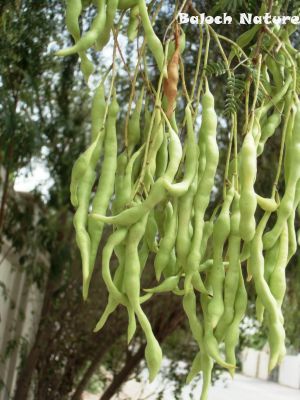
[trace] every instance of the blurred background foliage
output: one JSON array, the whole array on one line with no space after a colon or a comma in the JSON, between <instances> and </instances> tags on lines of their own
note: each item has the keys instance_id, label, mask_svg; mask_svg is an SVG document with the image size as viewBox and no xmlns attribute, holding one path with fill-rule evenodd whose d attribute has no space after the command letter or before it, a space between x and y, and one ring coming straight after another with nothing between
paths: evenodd
<instances>
[{"instance_id":1,"label":"blurred background foliage","mask_svg":"<svg viewBox=\"0 0 300 400\"><path fill-rule=\"evenodd\" d=\"M11 242L11 251L21 254L18 266L26 271L29 282L44 292L42 314L36 338L31 349L24 350L15 399L24 400L33 382L35 399L79 399L84 389L104 390L100 400L110 399L131 375L142 378L144 341L139 331L128 350L126 339L127 317L122 309L112 316L103 331L95 335L92 330L106 304L107 296L98 268L93 278L90 296L85 304L81 297L81 269L79 253L76 247L72 219L74 211L69 203L69 184L72 165L89 141L91 93L81 75L77 56L60 59L52 55L55 50L71 41L64 24L64 2L59 0L5 0L0 3L0 165L1 171L0 228L1 242L4 237ZM155 334L162 343L170 364L162 373L162 379L174 384L174 398L179 398L185 379L185 368L179 368L178 361L190 363L196 351L195 344L190 335L180 302L167 295L161 295L145 304L145 310L152 322ZM284 309L287 341L292 351L300 351L300 310L299 306L300 284L299 251L287 268L288 286ZM45 194L44 186L38 186L30 193L19 193L14 190L15 180L25 167L30 174L33 160L38 160L49 173L51 184ZM263 195L268 193L277 162L279 135L275 135L260 161L257 191ZM243 324L241 347L249 345L260 348L266 343L266 331L253 329L255 311L253 294L248 310L248 323ZM184 56L186 77L192 77L197 55L199 27L190 25L185 28L187 44ZM226 77L212 70L211 89L215 96L218 115L224 121L224 104L226 96ZM119 125L121 133L130 89L128 75L118 73L118 100L122 109ZM174 2L167 0L163 4L155 25L158 35L162 38L174 9ZM234 3L233 14L246 7L254 12L260 7L258 2L220 1L219 6L224 10ZM219 143L224 167L229 127L223 123L219 125ZM237 23L233 26L220 25L215 29L234 40L238 37L240 27ZM134 43L123 49L128 67L132 72L136 50ZM96 77L108 67L105 57L89 54L97 63ZM222 61L216 47L212 42L208 62L213 66ZM153 270L149 259L144 287L153 285ZM218 202L220 192L218 185L222 181L223 171L219 170L212 207ZM211 6L208 1L197 1L197 9L208 13ZM91 20L94 11L88 11L82 20L83 24ZM151 80L155 84L157 78L155 69L149 68ZM182 112L184 105L179 100L178 113ZM292 39L299 44L299 32ZM189 86L193 79L186 79ZM120 132L120 152L122 147Z\"/></svg>"}]
</instances>

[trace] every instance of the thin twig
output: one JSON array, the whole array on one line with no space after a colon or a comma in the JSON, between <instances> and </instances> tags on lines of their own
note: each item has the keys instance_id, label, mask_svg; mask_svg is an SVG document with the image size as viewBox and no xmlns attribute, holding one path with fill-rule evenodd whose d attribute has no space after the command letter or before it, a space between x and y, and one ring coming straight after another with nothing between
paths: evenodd
<instances>
[{"instance_id":1,"label":"thin twig","mask_svg":"<svg viewBox=\"0 0 300 400\"><path fill-rule=\"evenodd\" d=\"M189 96L188 91L186 86L184 64L182 60L182 58L181 56L179 57L180 61L180 71L182 83L183 91L186 98L188 102L191 106L191 100ZM193 113L193 110L192 111Z\"/></svg>"},{"instance_id":2,"label":"thin twig","mask_svg":"<svg viewBox=\"0 0 300 400\"><path fill-rule=\"evenodd\" d=\"M283 42L279 39L277 35L269 29L270 28L266 26L266 30L276 41L282 45L282 50L285 54L291 63L292 64L293 76L293 88L294 92L296 92L297 76L295 63L293 59L287 50Z\"/></svg>"},{"instance_id":3,"label":"thin twig","mask_svg":"<svg viewBox=\"0 0 300 400\"><path fill-rule=\"evenodd\" d=\"M153 127L155 116L155 112L157 107L160 107L161 100L162 82L163 84L164 74L164 68L166 64L167 60L168 49L169 45L169 41L167 41L165 52L164 65L160 74L156 96L155 103L150 122L147 134L146 144L143 162L141 171L140 176L137 182L135 189L133 193L132 199L138 194L139 190L140 187L144 179L148 157L150 142L152 129Z\"/></svg>"},{"instance_id":4,"label":"thin twig","mask_svg":"<svg viewBox=\"0 0 300 400\"><path fill-rule=\"evenodd\" d=\"M202 89L204 77L206 72L206 68L207 66L209 53L210 41L210 34L206 24L205 26L206 32L206 39L205 50L203 67L198 88L196 100L195 113L193 117L193 122L195 122L196 117L198 108L200 103L200 97Z\"/></svg>"},{"instance_id":5,"label":"thin twig","mask_svg":"<svg viewBox=\"0 0 300 400\"><path fill-rule=\"evenodd\" d=\"M138 57L137 63L135 69L133 78L131 82L132 83L132 87L128 104L128 110L126 115L124 132L124 136L125 148L127 152L128 150L128 126L131 110L132 104L135 94L135 87L138 74L140 71L140 66L141 60L144 56L146 48L146 39L144 38L142 45L139 52ZM162 6L162 1L157 8L151 19L152 24L156 18Z\"/></svg>"},{"instance_id":6,"label":"thin twig","mask_svg":"<svg viewBox=\"0 0 300 400\"><path fill-rule=\"evenodd\" d=\"M126 62L121 49L117 38L115 38L118 51L121 59L124 65L124 67L126 71L131 82L132 82L132 78L130 72L130 70Z\"/></svg>"},{"instance_id":7,"label":"thin twig","mask_svg":"<svg viewBox=\"0 0 300 400\"><path fill-rule=\"evenodd\" d=\"M167 27L165 31L164 37L163 39L163 43L166 43L166 40L167 34L169 30L173 24L177 19L178 18L178 14L181 13L184 8L186 4L187 0L184 0L183 3L178 11L179 12L175 12L175 15Z\"/></svg>"},{"instance_id":8,"label":"thin twig","mask_svg":"<svg viewBox=\"0 0 300 400\"><path fill-rule=\"evenodd\" d=\"M282 133L281 143L280 150L279 158L276 176L273 185L272 193L272 197L274 198L276 193L281 171L283 160L284 150L286 137L289 120L292 108L292 104L290 104L288 109L287 112L286 116Z\"/></svg>"},{"instance_id":9,"label":"thin twig","mask_svg":"<svg viewBox=\"0 0 300 400\"><path fill-rule=\"evenodd\" d=\"M202 59L203 41L203 33L202 26L200 26L199 45L199 47L197 61L195 75L191 93L190 98L193 99L195 94L196 86L200 70L201 63Z\"/></svg>"}]
</instances>

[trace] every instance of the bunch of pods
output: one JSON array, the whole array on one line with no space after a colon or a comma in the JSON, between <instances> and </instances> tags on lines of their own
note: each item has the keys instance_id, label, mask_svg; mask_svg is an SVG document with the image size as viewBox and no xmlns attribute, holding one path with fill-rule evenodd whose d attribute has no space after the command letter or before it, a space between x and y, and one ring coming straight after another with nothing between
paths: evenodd
<instances>
[{"instance_id":1,"label":"bunch of pods","mask_svg":"<svg viewBox=\"0 0 300 400\"><path fill-rule=\"evenodd\" d=\"M266 322L270 349L269 370L273 369L285 355L284 319L281 309L286 287L285 268L298 247L294 223L300 199L300 105L296 84L297 52L290 43L291 28L274 26L267 28L253 27L237 39L228 58L221 51L229 78L233 76L232 65L251 63L252 77L245 81L245 110L231 109L229 145L223 190L223 200L211 211L211 199L215 191L219 154L217 135L218 118L215 109L212 80L206 75L210 38L214 38L219 47L222 39L211 27L205 26L206 41L203 61L201 31L199 55L192 89L189 95L185 82L181 55L185 46L185 35L174 21L174 39L162 43L155 33L145 0L67 0L66 25L76 44L57 53L62 56L78 53L83 74L87 80L94 68L86 52L93 47L100 52L117 33L114 23L116 15L129 13L127 30L128 40L133 41L140 31L144 39L140 55L148 49L153 54L160 77L156 89L145 81L146 71L142 74L136 69L128 114L124 125L118 123L119 109L115 87L116 76L114 67L108 97L105 76L94 92L91 114L91 143L74 164L70 185L71 201L76 210L74 221L76 238L82 259L84 300L88 295L89 285L105 223L113 226L112 232L103 245L101 270L108 292L108 303L94 331L99 331L120 304L128 311L128 344L136 331L136 320L140 324L147 342L145 356L151 381L158 374L162 359L162 351L141 305L157 293L170 292L181 297L192 335L199 348L187 377L187 383L203 372L202 400L207 398L214 362L225 368L233 375L236 367L235 350L239 340L239 326L246 312L247 302L246 280L255 283L257 320ZM278 169L270 198L263 197L256 193L257 161L274 135L282 137L278 155ZM79 18L83 8L96 6L97 12L88 31L80 36ZM154 253L153 273L158 283L154 288L141 288L141 278L145 268L153 268L149 260ZM186 99L184 118L178 129L178 114L179 92L181 104ZM125 145L120 143L117 127L125 125ZM277 185L283 171L285 190L280 194ZM119 263L113 274L110 267L113 254ZM196 128L199 114L201 118L200 130ZM274 224L267 223L273 213Z\"/></svg>"}]
</instances>

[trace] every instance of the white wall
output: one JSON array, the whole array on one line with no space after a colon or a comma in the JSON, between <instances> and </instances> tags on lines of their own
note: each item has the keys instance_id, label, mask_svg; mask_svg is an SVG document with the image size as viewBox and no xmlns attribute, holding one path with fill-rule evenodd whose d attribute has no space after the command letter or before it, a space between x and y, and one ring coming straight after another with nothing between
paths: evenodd
<instances>
[{"instance_id":1,"label":"white wall","mask_svg":"<svg viewBox=\"0 0 300 400\"><path fill-rule=\"evenodd\" d=\"M296 389L300 389L300 355L296 356L286 356L280 366L279 373L279 383L283 385L291 387Z\"/></svg>"},{"instance_id":2,"label":"white wall","mask_svg":"<svg viewBox=\"0 0 300 400\"><path fill-rule=\"evenodd\" d=\"M0 292L0 354L4 362L0 363L0 378L4 383L5 387L0 393L0 400L8 400L8 395L12 396L15 387L18 368L21 360L20 355L20 351L26 342L29 349L33 341L37 330L43 298L43 295L36 286L29 283L25 273L18 264L18 259L11 251L7 254L10 245L7 242L2 248L0 271L0 281L1 285ZM3 297L3 286L4 284L7 297ZM10 354L6 358L7 350L12 347Z\"/></svg>"},{"instance_id":3,"label":"white wall","mask_svg":"<svg viewBox=\"0 0 300 400\"><path fill-rule=\"evenodd\" d=\"M248 348L243 350L242 359L242 371L245 375L258 378L264 380L269 380L270 376L268 370L269 355L267 350L258 351L253 349ZM281 363L279 367L278 383L282 385L290 387L296 389L300 389L300 354L298 355L286 355ZM300 400L300 393L299 398Z\"/></svg>"}]
</instances>

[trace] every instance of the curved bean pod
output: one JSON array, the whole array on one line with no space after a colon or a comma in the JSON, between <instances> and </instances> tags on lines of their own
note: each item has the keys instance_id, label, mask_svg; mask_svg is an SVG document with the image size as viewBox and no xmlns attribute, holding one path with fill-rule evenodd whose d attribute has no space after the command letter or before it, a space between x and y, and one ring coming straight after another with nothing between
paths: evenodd
<instances>
[{"instance_id":1,"label":"curved bean pod","mask_svg":"<svg viewBox=\"0 0 300 400\"><path fill-rule=\"evenodd\" d=\"M268 118L266 123L262 127L261 132L262 130L262 135L261 135L257 151L257 156L261 155L264 149L265 144L270 137L274 134L276 130L279 126L281 122L281 113L277 111L273 111L275 112Z\"/></svg>"},{"instance_id":2,"label":"curved bean pod","mask_svg":"<svg viewBox=\"0 0 300 400\"><path fill-rule=\"evenodd\" d=\"M167 77L167 71L164 65L164 52L163 47L161 42L153 30L151 22L149 17L145 0L138 0L139 9L142 23L145 33L146 41L147 39L148 46L154 57L157 63L159 69L161 73L163 73L164 77Z\"/></svg>"},{"instance_id":3,"label":"curved bean pod","mask_svg":"<svg viewBox=\"0 0 300 400\"><path fill-rule=\"evenodd\" d=\"M165 135L164 132L164 127L160 111L159 109L155 109L155 117L153 129L151 135L151 143L148 156L145 176L144 180L144 184L147 191L148 191L153 183L154 177L156 170L156 159L159 150L164 140Z\"/></svg>"},{"instance_id":4,"label":"curved bean pod","mask_svg":"<svg viewBox=\"0 0 300 400\"><path fill-rule=\"evenodd\" d=\"M142 87L142 89L134 110L128 123L128 154L131 155L136 145L139 143L140 139L140 117L143 103L144 93L144 87Z\"/></svg>"},{"instance_id":5,"label":"curved bean pod","mask_svg":"<svg viewBox=\"0 0 300 400\"><path fill-rule=\"evenodd\" d=\"M167 167L168 161L168 140L166 135L163 135L163 140L159 149L156 156L156 165L155 174L157 178L162 176L165 172Z\"/></svg>"},{"instance_id":6,"label":"curved bean pod","mask_svg":"<svg viewBox=\"0 0 300 400\"><path fill-rule=\"evenodd\" d=\"M293 213L291 215L288 219L287 221L288 229L288 254L287 265L292 257L293 257L297 250L297 241L294 223L296 210L294 209Z\"/></svg>"},{"instance_id":7,"label":"curved bean pod","mask_svg":"<svg viewBox=\"0 0 300 400\"><path fill-rule=\"evenodd\" d=\"M108 116L106 123L106 133L104 147L104 158L102 166L102 170L95 196L92 203L92 208L93 212L99 212L104 213L107 208L114 189L114 182L117 165L117 144L116 125L116 121L119 110L119 108L115 94L109 107ZM90 278L93 271L95 261L98 249L98 246L101 239L103 228L103 224L96 220L88 218L88 231L91 239L90 258Z\"/></svg>"},{"instance_id":8,"label":"curved bean pod","mask_svg":"<svg viewBox=\"0 0 300 400\"><path fill-rule=\"evenodd\" d=\"M227 328L234 318L236 295L239 287L240 261L240 251L241 239L239 233L240 213L238 205L238 199L236 195L233 201L232 213L230 219L230 234L228 242L228 261L229 261L224 283L224 312L216 328L215 335L219 342L224 336Z\"/></svg>"},{"instance_id":9,"label":"curved bean pod","mask_svg":"<svg viewBox=\"0 0 300 400\"><path fill-rule=\"evenodd\" d=\"M272 293L276 301L277 301L281 316L282 324L283 322L283 316L281 312L281 307L285 293L286 289L286 284L285 271L287 264L288 260L289 246L288 229L288 225L286 221L283 229L279 239L278 250L278 255L274 269L270 276L269 286Z\"/></svg>"},{"instance_id":10,"label":"curved bean pod","mask_svg":"<svg viewBox=\"0 0 300 400\"><path fill-rule=\"evenodd\" d=\"M174 203L172 215L168 225L166 223L166 229L164 235L159 244L159 248L154 261L155 274L157 280L160 280L161 274L166 267L169 261L170 254L175 244L177 235L178 216L177 213L178 204L175 199Z\"/></svg>"},{"instance_id":11,"label":"curved bean pod","mask_svg":"<svg viewBox=\"0 0 300 400\"><path fill-rule=\"evenodd\" d=\"M272 248L266 251L265 256L264 273L264 277L265 281L269 284L271 274L272 274L276 264L276 261L278 257L279 247L277 243L272 247ZM259 296L257 296L256 303L256 316L258 321L262 323L263 322L264 314L264 307L261 300Z\"/></svg>"},{"instance_id":12,"label":"curved bean pod","mask_svg":"<svg viewBox=\"0 0 300 400\"><path fill-rule=\"evenodd\" d=\"M127 32L128 40L132 42L133 41L134 41L137 36L138 32L139 22L139 8L137 4L136 6L132 7L130 11L129 24L128 22Z\"/></svg>"},{"instance_id":13,"label":"curved bean pod","mask_svg":"<svg viewBox=\"0 0 300 400\"><path fill-rule=\"evenodd\" d=\"M186 383L189 384L200 372L202 368L202 353L199 351L196 355L192 363L192 365L186 379Z\"/></svg>"},{"instance_id":14,"label":"curved bean pod","mask_svg":"<svg viewBox=\"0 0 300 400\"><path fill-rule=\"evenodd\" d=\"M197 317L196 308L196 298L195 294L193 290L192 290L187 293L184 294L183 301L183 307L186 314L188 318L189 324L192 334L193 337L197 343L199 347L200 351L202 351L203 347L203 329L201 323Z\"/></svg>"},{"instance_id":15,"label":"curved bean pod","mask_svg":"<svg viewBox=\"0 0 300 400\"><path fill-rule=\"evenodd\" d=\"M169 257L169 261L167 265L163 271L163 275L165 279L172 276L180 274L179 273L179 267L176 256L175 249L174 247L171 252Z\"/></svg>"},{"instance_id":16,"label":"curved bean pod","mask_svg":"<svg viewBox=\"0 0 300 400\"><path fill-rule=\"evenodd\" d=\"M78 207L76 212L74 216L73 223L75 228L76 234L76 241L80 251L81 255L82 262L83 284L83 297L85 301L87 297L89 281L90 276L89 272L90 258L90 245L91 241L89 234L87 230L87 219L88 211L90 203L90 194L96 178L96 173L89 165L85 173L82 177L78 187Z\"/></svg>"},{"instance_id":17,"label":"curved bean pod","mask_svg":"<svg viewBox=\"0 0 300 400\"><path fill-rule=\"evenodd\" d=\"M178 230L176 242L176 251L178 259L181 265L185 265L187 256L190 248L190 241L191 237L189 233L189 226L191 218L193 204L198 182L197 175L195 175L194 179L191 185L189 190L183 196L178 199Z\"/></svg>"},{"instance_id":18,"label":"curved bean pod","mask_svg":"<svg viewBox=\"0 0 300 400\"><path fill-rule=\"evenodd\" d=\"M269 369L272 370L276 365L284 347L285 335L284 329L281 322L281 319L277 304L264 277L264 264L263 251L262 234L270 214L266 213L261 220L257 228L254 238L251 243L251 247L249 263L250 270L254 281L256 292L268 313L268 324L269 332L268 337L270 348L270 354Z\"/></svg>"},{"instance_id":19,"label":"curved bean pod","mask_svg":"<svg viewBox=\"0 0 300 400\"><path fill-rule=\"evenodd\" d=\"M106 104L105 97L104 84L102 83L96 88L94 97L93 97L91 113L91 125L92 141L96 140L97 137L102 128L103 128L105 112ZM99 156L98 154L97 161L98 161Z\"/></svg>"},{"instance_id":20,"label":"curved bean pod","mask_svg":"<svg viewBox=\"0 0 300 400\"><path fill-rule=\"evenodd\" d=\"M97 7L98 13L94 19L88 32L87 32L79 39L75 45L58 51L56 54L58 56L66 56L86 51L88 49L93 46L97 39L101 34L104 28L106 15L105 14L105 0L97 0Z\"/></svg>"},{"instance_id":21,"label":"curved bean pod","mask_svg":"<svg viewBox=\"0 0 300 400\"><path fill-rule=\"evenodd\" d=\"M177 276L171 276L165 279L162 283L155 287L154 288L144 289L143 290L150 293L159 293L168 292L174 290L177 286L179 282L180 276L176 275Z\"/></svg>"},{"instance_id":22,"label":"curved bean pod","mask_svg":"<svg viewBox=\"0 0 300 400\"><path fill-rule=\"evenodd\" d=\"M248 132L245 137L241 150L240 169L240 175L241 189L239 205L240 209L240 236L246 243L252 240L255 234L256 223L255 218L255 214L257 203L256 195L254 189L254 185L256 178L257 171L256 156L256 145L252 133Z\"/></svg>"},{"instance_id":23,"label":"curved bean pod","mask_svg":"<svg viewBox=\"0 0 300 400\"><path fill-rule=\"evenodd\" d=\"M234 368L234 366L229 364L224 361L220 354L217 341L214 335L212 326L210 322L210 318L208 314L209 296L205 294L201 294L200 298L201 300L201 304L203 312L204 322L203 348L206 353L222 367L230 369ZM211 277L209 274L205 283L210 289Z\"/></svg>"},{"instance_id":24,"label":"curved bean pod","mask_svg":"<svg viewBox=\"0 0 300 400\"><path fill-rule=\"evenodd\" d=\"M232 365L236 365L235 349L238 343L240 330L239 327L240 323L244 316L246 311L247 305L247 293L245 287L242 272L239 268L239 280L235 303L234 305L235 309L234 313L234 317L226 332L225 337L225 347L226 361ZM232 376L234 374L234 370L232 368L230 371Z\"/></svg>"},{"instance_id":25,"label":"curved bean pod","mask_svg":"<svg viewBox=\"0 0 300 400\"><path fill-rule=\"evenodd\" d=\"M287 92L291 84L293 79L291 75L290 74L287 78L285 83L283 84L285 85L280 84L280 90L277 91L277 92L272 98L269 102L264 105L263 105L258 109L260 112L261 116L265 115L272 107L277 105L283 98Z\"/></svg>"},{"instance_id":26,"label":"curved bean pod","mask_svg":"<svg viewBox=\"0 0 300 400\"><path fill-rule=\"evenodd\" d=\"M104 223L120 225L130 225L135 223L159 203L166 198L167 192L163 186L163 177L170 180L173 180L179 166L182 153L181 144L179 138L173 130L170 130L170 140L169 147L170 161L164 176L158 179L153 185L147 199L143 203L126 210L115 216L109 217L95 213L89 215L91 218Z\"/></svg>"},{"instance_id":27,"label":"curved bean pod","mask_svg":"<svg viewBox=\"0 0 300 400\"><path fill-rule=\"evenodd\" d=\"M132 8L138 5L138 0L119 0L118 8L122 10L129 9L127 8Z\"/></svg>"},{"instance_id":28,"label":"curved bean pod","mask_svg":"<svg viewBox=\"0 0 300 400\"><path fill-rule=\"evenodd\" d=\"M111 234L104 247L102 255L102 276L108 290L112 297L120 303L127 305L127 299L119 290L115 285L112 279L109 266L111 257L115 247L121 243L126 238L127 232L127 228L122 228L124 229L117 230Z\"/></svg>"},{"instance_id":29,"label":"curved bean pod","mask_svg":"<svg viewBox=\"0 0 300 400\"><path fill-rule=\"evenodd\" d=\"M210 271L210 279L213 295L212 299L208 302L207 309L207 323L211 324L211 328L215 328L219 321L224 311L223 290L223 285L225 277L225 273L223 265L223 250L225 242L230 232L230 215L229 211L234 195L234 188L233 184L228 191L223 204L220 214L214 224L213 233L213 265Z\"/></svg>"},{"instance_id":30,"label":"curved bean pod","mask_svg":"<svg viewBox=\"0 0 300 400\"><path fill-rule=\"evenodd\" d=\"M109 41L110 37L111 30L113 29L114 20L115 16L118 6L119 0L109 0L109 2L107 2L105 24L103 29L100 35L96 41L96 49L100 51L102 50Z\"/></svg>"},{"instance_id":31,"label":"curved bean pod","mask_svg":"<svg viewBox=\"0 0 300 400\"><path fill-rule=\"evenodd\" d=\"M204 221L204 217L205 211L209 203L210 195L214 182L214 179L219 158L219 152L216 138L217 116L214 109L214 99L207 85L206 92L203 97L202 104L203 108L202 123L200 131L200 134L205 140L206 162L205 169L198 183L198 186L194 201L194 230L189 253L187 259L185 270L186 273L185 286L186 291L190 290L191 280L193 275L197 270L201 260L200 249L200 245L202 240Z\"/></svg>"},{"instance_id":32,"label":"curved bean pod","mask_svg":"<svg viewBox=\"0 0 300 400\"><path fill-rule=\"evenodd\" d=\"M119 212L129 203L131 196L132 189L133 171L134 166L136 162L139 158L143 152L145 147L143 144L131 157L127 164L126 168L123 168L123 173L126 173L122 176L121 174L120 183L120 187L115 189L115 193L116 197L113 203L113 213L115 214ZM126 151L120 155L127 160ZM123 165L120 159L121 164L119 165L121 169ZM118 171L118 166L117 169Z\"/></svg>"},{"instance_id":33,"label":"curved bean pod","mask_svg":"<svg viewBox=\"0 0 300 400\"><path fill-rule=\"evenodd\" d=\"M282 199L277 212L277 220L274 226L270 231L265 234L263 239L264 249L272 248L281 233L285 223L293 212L294 204L294 200L296 195L296 191L297 183L300 178L300 171L299 167L300 161L300 105L298 105L295 120L290 149L288 151L290 152L289 169L289 173L287 179L287 183L285 193Z\"/></svg>"},{"instance_id":34,"label":"curved bean pod","mask_svg":"<svg viewBox=\"0 0 300 400\"><path fill-rule=\"evenodd\" d=\"M93 97L91 117L92 121L92 142L88 149L83 152L76 161L72 169L70 188L70 198L71 202L74 207L78 207L78 189L79 183L87 168L90 167L95 171L96 166L102 150L103 144L104 134L105 134L104 130L101 130L103 123L105 111L105 100L103 82L97 88ZM96 117L95 113L96 108L98 112Z\"/></svg>"},{"instance_id":35,"label":"curved bean pod","mask_svg":"<svg viewBox=\"0 0 300 400\"><path fill-rule=\"evenodd\" d=\"M81 0L67 0L66 5L66 22L67 28L76 43L80 38L80 29L78 19L81 13L82 9L82 5ZM88 82L90 76L94 71L94 66L85 53L86 52L79 52L80 61L81 65L81 70L83 73L85 81Z\"/></svg>"},{"instance_id":36,"label":"curved bean pod","mask_svg":"<svg viewBox=\"0 0 300 400\"><path fill-rule=\"evenodd\" d=\"M203 231L202 239L200 247L200 259L202 263L203 257L204 257L207 250L207 245L209 240L212 235L213 231L213 225L214 227L213 220L214 219L209 219L211 220L205 221Z\"/></svg>"},{"instance_id":37,"label":"curved bean pod","mask_svg":"<svg viewBox=\"0 0 300 400\"><path fill-rule=\"evenodd\" d=\"M205 352L203 352L202 355L201 362L203 365L202 372L203 370L203 383L200 400L207 400L208 398L208 392L211 385L211 380L213 365L214 363L212 358Z\"/></svg>"},{"instance_id":38,"label":"curved bean pod","mask_svg":"<svg viewBox=\"0 0 300 400\"><path fill-rule=\"evenodd\" d=\"M153 334L151 326L140 305L140 267L137 247L145 231L147 219L147 213L141 220L130 228L126 241L125 260L125 267L124 288L129 301L132 306L146 337L147 343L145 351L145 356L149 371L149 380L153 381L159 370L162 359L162 352L158 342Z\"/></svg>"},{"instance_id":39,"label":"curved bean pod","mask_svg":"<svg viewBox=\"0 0 300 400\"><path fill-rule=\"evenodd\" d=\"M185 114L187 122L186 152L185 157L184 173L184 177L182 181L177 183L173 184L167 181L164 182L164 186L171 195L176 196L181 196L187 192L191 185L196 173L198 164L198 150L195 137L192 118L191 111L188 105L185 110Z\"/></svg>"},{"instance_id":40,"label":"curved bean pod","mask_svg":"<svg viewBox=\"0 0 300 400\"><path fill-rule=\"evenodd\" d=\"M76 208L79 206L79 188L82 177L84 176L88 168L94 170L91 164L92 157L97 147L99 148L99 143L102 143L102 133L88 148L88 149L83 152L75 162L72 171L71 175L70 192L70 200L72 205Z\"/></svg>"},{"instance_id":41,"label":"curved bean pod","mask_svg":"<svg viewBox=\"0 0 300 400\"><path fill-rule=\"evenodd\" d=\"M147 222L145 234L145 238L147 243L147 246L151 252L157 253L159 250L156 238L158 230L157 224L154 215L154 210L151 210L149 214L148 220Z\"/></svg>"},{"instance_id":42,"label":"curved bean pod","mask_svg":"<svg viewBox=\"0 0 300 400\"><path fill-rule=\"evenodd\" d=\"M279 205L273 198L266 198L256 194L257 203L261 208L261 209L265 211L272 212L276 211Z\"/></svg>"}]
</instances>

